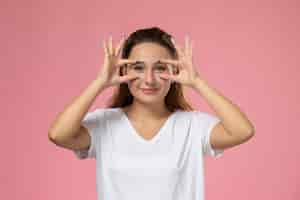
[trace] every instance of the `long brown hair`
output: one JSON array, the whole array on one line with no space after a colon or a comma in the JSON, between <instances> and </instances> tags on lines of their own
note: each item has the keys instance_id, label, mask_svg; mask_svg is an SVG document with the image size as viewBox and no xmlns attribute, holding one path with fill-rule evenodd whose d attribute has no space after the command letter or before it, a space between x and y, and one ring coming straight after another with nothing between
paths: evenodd
<instances>
[{"instance_id":1,"label":"long brown hair","mask_svg":"<svg viewBox=\"0 0 300 200\"><path fill-rule=\"evenodd\" d=\"M152 27L150 28L140 29L130 34L128 38L124 42L121 55L122 58L128 58L131 50L134 46L143 42L152 42L160 44L168 50L173 58L178 58L178 55L174 46L171 40L172 36L164 31L157 27ZM183 86L180 83L174 82L171 85L169 90L165 98L165 104L168 110L172 112L178 109L191 111L195 109L187 102L184 96ZM128 87L127 83L122 83L116 87L115 90L109 100L108 107L109 108L124 107L133 103L133 97ZM123 71L121 67L119 74L123 76Z\"/></svg>"}]
</instances>

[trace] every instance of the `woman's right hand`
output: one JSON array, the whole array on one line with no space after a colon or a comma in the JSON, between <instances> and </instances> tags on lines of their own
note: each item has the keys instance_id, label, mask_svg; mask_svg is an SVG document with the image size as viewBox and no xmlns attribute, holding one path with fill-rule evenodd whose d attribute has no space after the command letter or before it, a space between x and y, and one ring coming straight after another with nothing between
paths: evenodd
<instances>
[{"instance_id":1,"label":"woman's right hand","mask_svg":"<svg viewBox=\"0 0 300 200\"><path fill-rule=\"evenodd\" d=\"M130 75L123 72L123 76L120 76L120 72L122 68L126 66L124 65L136 62L134 60L126 59L122 59L121 56L121 50L123 46L124 42L124 38L121 39L117 47L113 48L112 42L112 38L111 35L108 42L104 41L106 40L103 41L104 54L104 62L103 66L101 70L98 74L97 78L102 80L105 86L108 86L106 87L117 85L124 82L127 82L138 77L137 75L131 74Z\"/></svg>"}]
</instances>

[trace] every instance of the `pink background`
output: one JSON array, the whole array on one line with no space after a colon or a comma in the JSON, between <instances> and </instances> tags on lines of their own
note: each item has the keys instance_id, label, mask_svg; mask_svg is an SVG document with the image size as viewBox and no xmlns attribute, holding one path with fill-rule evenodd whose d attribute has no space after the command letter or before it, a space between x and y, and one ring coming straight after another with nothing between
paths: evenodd
<instances>
[{"instance_id":1,"label":"pink background","mask_svg":"<svg viewBox=\"0 0 300 200\"><path fill-rule=\"evenodd\" d=\"M296 0L282 1L261 0L255 1L225 0L221 1L146 1L80 1L68 0L36 1L1 1L1 72L1 153L1 199L45 200L62 199L96 199L95 160L77 160L70 150L57 147L47 140L48 129L55 116L94 79L102 64L103 53L102 40L111 34L115 40L139 28L158 26L175 36L180 44L187 33L193 39L195 64L210 84L235 103L245 112L256 128L256 136L246 143L227 150L221 159L206 158L206 199L237 199L250 200L254 199L295 200L300 198L300 187L299 156L299 88L299 44L299 4ZM199 110L212 111L198 93L189 90L188 95L192 98L192 102ZM101 94L91 108L101 107L112 92L109 88Z\"/></svg>"}]
</instances>

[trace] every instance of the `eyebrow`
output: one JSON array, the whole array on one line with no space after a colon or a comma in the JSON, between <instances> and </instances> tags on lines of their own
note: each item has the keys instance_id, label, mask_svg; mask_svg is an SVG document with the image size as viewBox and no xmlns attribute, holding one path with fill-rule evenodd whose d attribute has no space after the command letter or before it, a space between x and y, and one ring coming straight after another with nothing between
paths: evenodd
<instances>
[{"instance_id":1,"label":"eyebrow","mask_svg":"<svg viewBox=\"0 0 300 200\"><path fill-rule=\"evenodd\" d=\"M135 61L137 62L132 63L132 65L139 64L145 64L145 62L141 61ZM155 62L153 63L155 64L157 64L160 63L158 64L162 63L164 63L159 60Z\"/></svg>"}]
</instances>

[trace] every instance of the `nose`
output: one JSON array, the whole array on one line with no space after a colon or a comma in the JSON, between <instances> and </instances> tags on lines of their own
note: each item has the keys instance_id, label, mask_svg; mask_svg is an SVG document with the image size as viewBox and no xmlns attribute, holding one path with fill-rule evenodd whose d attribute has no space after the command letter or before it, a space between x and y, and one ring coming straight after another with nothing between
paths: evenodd
<instances>
[{"instance_id":1,"label":"nose","mask_svg":"<svg viewBox=\"0 0 300 200\"><path fill-rule=\"evenodd\" d=\"M144 79L147 84L151 84L150 85L155 83L155 78L156 80L155 74L152 70L151 68L148 68L145 73L144 75Z\"/></svg>"}]
</instances>

